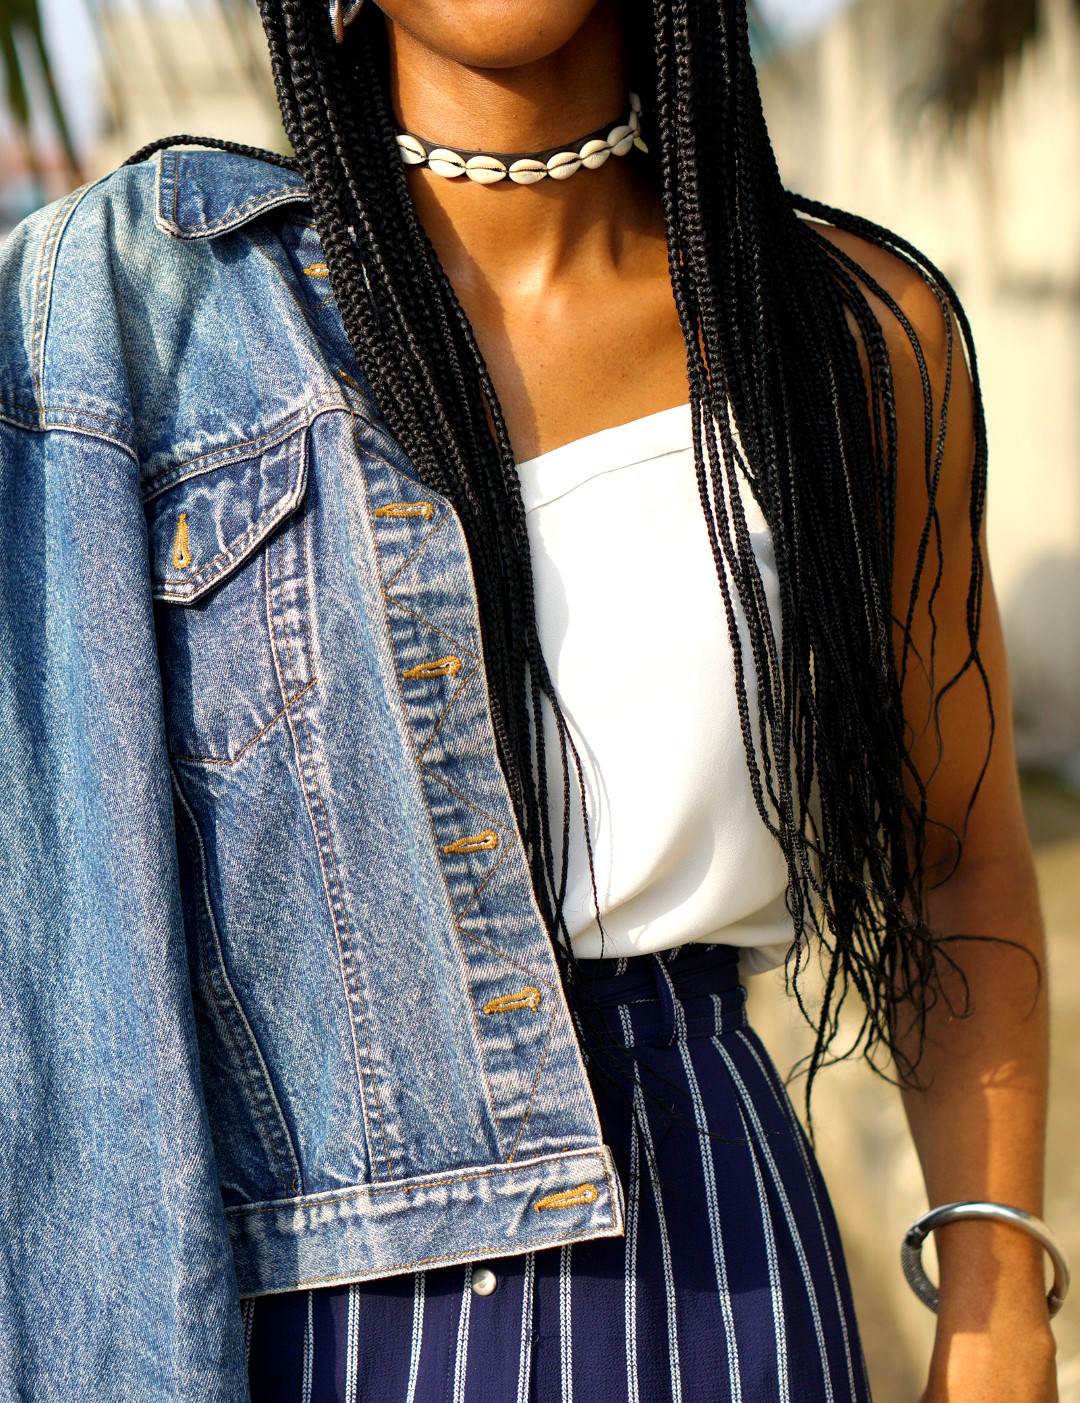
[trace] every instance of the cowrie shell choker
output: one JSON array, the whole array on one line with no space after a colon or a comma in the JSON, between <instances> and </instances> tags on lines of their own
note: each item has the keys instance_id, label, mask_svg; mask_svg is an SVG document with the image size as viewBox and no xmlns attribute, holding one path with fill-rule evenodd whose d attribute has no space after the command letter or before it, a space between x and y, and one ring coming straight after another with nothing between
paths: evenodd
<instances>
[{"instance_id":1,"label":"cowrie shell choker","mask_svg":"<svg viewBox=\"0 0 1080 1403\"><path fill-rule=\"evenodd\" d=\"M597 169L611 156L625 156L633 147L648 151L640 133L641 104L638 95L630 92L630 110L625 122L600 128L568 145L541 152L511 154L464 150L431 142L407 132L399 132L397 142L403 163L409 166L425 166L434 173L449 179L464 177L478 184L490 185L508 179L516 184L529 185L546 178L565 180L582 168Z\"/></svg>"}]
</instances>

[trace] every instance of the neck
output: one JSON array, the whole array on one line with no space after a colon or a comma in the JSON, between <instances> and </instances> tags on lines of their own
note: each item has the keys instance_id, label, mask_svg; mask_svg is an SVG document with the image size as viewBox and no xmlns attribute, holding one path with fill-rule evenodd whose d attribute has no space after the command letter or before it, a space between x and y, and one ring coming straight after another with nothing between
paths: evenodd
<instances>
[{"instance_id":1,"label":"neck","mask_svg":"<svg viewBox=\"0 0 1080 1403\"><path fill-rule=\"evenodd\" d=\"M600 2L571 40L545 59L518 66L482 69L458 63L425 47L402 26L388 21L392 101L401 127L431 141L467 150L514 153L536 151L567 144L605 124L626 121L628 98L621 15L617 4ZM545 180L529 187L506 182L484 187L464 179L448 180L422 168L409 168L407 176L418 215L458 291L481 282L491 289L510 279L519 293L533 285L538 293L572 261L617 256L621 231L650 217L656 201L633 152L627 157L608 160L599 170L582 170L566 181Z\"/></svg>"}]
</instances>

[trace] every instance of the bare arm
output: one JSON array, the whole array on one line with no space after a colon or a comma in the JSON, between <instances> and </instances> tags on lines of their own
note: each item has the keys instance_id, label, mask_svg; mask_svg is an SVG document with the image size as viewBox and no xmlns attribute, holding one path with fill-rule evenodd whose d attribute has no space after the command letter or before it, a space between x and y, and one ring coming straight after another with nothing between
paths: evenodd
<instances>
[{"instance_id":1,"label":"bare arm","mask_svg":"<svg viewBox=\"0 0 1080 1403\"><path fill-rule=\"evenodd\" d=\"M947 994L930 1015L919 1079L925 1089L905 1091L904 1102L932 1206L953 1200L988 1199L1009 1203L1041 1215L1048 1065L1048 1014L1043 934L1030 847L1022 811L1011 724L1009 683L999 615L989 579L984 593L980 645L996 721L989 764L970 815L968 804L991 740L983 682L973 669L941 700L939 741L932 720L935 690L959 668L968 652L966 605L971 554L969 503L974 444L971 387L957 335L939 505L944 573L934 606L937 624L934 678L917 664L908 668L903 700L919 772L928 777L929 814L943 826L932 833L928 858L930 925L942 936L986 936L1014 944L958 940L945 945L965 977L946 975ZM1053 1403L1057 1395L1043 1280L1043 1249L1016 1229L982 1221L952 1224L937 1234L941 1274L941 1307L926 1403ZM895 318L877 302L895 372L900 454L894 611L904 617L925 513L923 391L915 357ZM917 276L889 255L834 231L830 232L903 307L924 346L939 414L947 365L947 327L936 298ZM930 657L929 577L914 619L914 644L921 658ZM956 848L948 830L963 834L962 856L951 876ZM917 1040L909 1030L906 1045L914 1056Z\"/></svg>"}]
</instances>

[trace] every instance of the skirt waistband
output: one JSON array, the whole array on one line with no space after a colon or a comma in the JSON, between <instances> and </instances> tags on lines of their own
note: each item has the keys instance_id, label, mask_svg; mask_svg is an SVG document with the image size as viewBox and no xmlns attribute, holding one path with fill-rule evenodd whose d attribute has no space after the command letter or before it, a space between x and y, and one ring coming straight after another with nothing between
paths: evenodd
<instances>
[{"instance_id":1,"label":"skirt waistband","mask_svg":"<svg viewBox=\"0 0 1080 1403\"><path fill-rule=\"evenodd\" d=\"M670 1046L676 1041L699 1036L711 1036L745 1026L745 990L739 981L739 948L725 945L689 944L659 953L614 959L579 961L575 970L588 987L587 999L608 1025L612 1036L627 1047L643 1045ZM586 1045L592 1040L584 1028Z\"/></svg>"},{"instance_id":2,"label":"skirt waistband","mask_svg":"<svg viewBox=\"0 0 1080 1403\"><path fill-rule=\"evenodd\" d=\"M681 999L703 995L725 993L739 986L738 947L716 944L688 944L658 953L611 959L592 959L579 961L576 970L588 982L594 1002L606 1007L655 997L660 968L664 972L677 997Z\"/></svg>"}]
</instances>

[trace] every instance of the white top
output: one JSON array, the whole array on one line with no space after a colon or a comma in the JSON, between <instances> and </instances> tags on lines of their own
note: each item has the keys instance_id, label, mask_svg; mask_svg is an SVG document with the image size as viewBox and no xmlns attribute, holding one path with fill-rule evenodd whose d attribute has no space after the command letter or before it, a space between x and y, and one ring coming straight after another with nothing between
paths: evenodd
<instances>
[{"instance_id":1,"label":"white top","mask_svg":"<svg viewBox=\"0 0 1080 1403\"><path fill-rule=\"evenodd\" d=\"M742 946L741 972L756 973L782 963L794 937L785 904L786 865L754 804L736 703L731 642L694 470L690 406L684 405L596 433L519 464L532 559L540 643L582 763L604 940L596 925L576 779L572 768L567 923L576 954L587 958L629 956L696 941ZM771 535L745 483L742 499L774 622L778 626L778 593ZM557 852L562 828L562 779L557 734L549 707L544 712L553 841ZM752 667L744 633L750 705L755 712Z\"/></svg>"}]
</instances>

